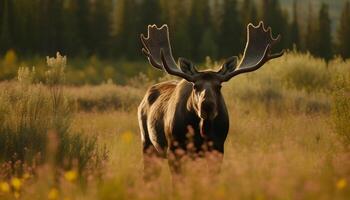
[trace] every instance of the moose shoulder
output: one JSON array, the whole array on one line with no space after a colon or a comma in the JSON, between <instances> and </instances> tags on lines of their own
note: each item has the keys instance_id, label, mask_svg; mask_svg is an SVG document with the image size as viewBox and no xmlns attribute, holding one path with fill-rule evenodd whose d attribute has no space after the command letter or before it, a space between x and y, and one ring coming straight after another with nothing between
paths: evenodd
<instances>
[{"instance_id":1,"label":"moose shoulder","mask_svg":"<svg viewBox=\"0 0 350 200\"><path fill-rule=\"evenodd\" d=\"M141 39L143 46L142 52L146 55L151 65L172 75L182 78L182 81L172 81L160 83L152 86L147 92L139 107L138 112L139 122L143 146L144 162L144 167L146 171L152 168L152 157L156 156L167 157L171 156L172 159L168 159L172 172L179 172L179 158L188 151L191 146L191 151L200 155L205 151L214 151L220 154L224 154L224 145L229 127L229 118L226 106L221 91L221 84L242 73L250 72L258 69L265 64L268 60L282 56L283 52L275 54L270 54L271 46L279 40L279 37L275 38L272 37L270 28L266 29L261 21L258 26L254 26L250 23L247 27L247 41L243 57L239 64L237 64L237 57L232 57L227 60L218 71L198 71L191 62L183 58L179 58L178 63L175 62L172 53L169 37L168 26L164 25L160 28L154 26L148 26L148 37L141 35ZM180 149L182 154L175 153Z\"/></svg>"}]
</instances>

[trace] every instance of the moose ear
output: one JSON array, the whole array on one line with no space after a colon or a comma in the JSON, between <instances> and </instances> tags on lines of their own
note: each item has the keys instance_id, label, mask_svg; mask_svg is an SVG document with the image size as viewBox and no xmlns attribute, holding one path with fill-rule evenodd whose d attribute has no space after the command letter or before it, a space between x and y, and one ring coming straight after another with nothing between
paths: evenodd
<instances>
[{"instance_id":1,"label":"moose ear","mask_svg":"<svg viewBox=\"0 0 350 200\"><path fill-rule=\"evenodd\" d=\"M190 61L184 58L179 58L178 61L181 71L185 73L190 75L194 75L198 73L198 72L195 67L193 63Z\"/></svg>"},{"instance_id":2,"label":"moose ear","mask_svg":"<svg viewBox=\"0 0 350 200\"><path fill-rule=\"evenodd\" d=\"M225 62L222 66L218 73L223 74L234 71L237 67L238 58L236 56L232 56L234 57L231 57L225 61Z\"/></svg>"}]
</instances>

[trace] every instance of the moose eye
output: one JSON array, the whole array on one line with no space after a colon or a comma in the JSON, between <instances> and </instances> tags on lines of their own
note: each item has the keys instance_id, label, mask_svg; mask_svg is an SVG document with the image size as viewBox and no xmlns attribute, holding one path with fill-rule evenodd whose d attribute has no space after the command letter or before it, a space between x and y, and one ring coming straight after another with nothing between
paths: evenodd
<instances>
[{"instance_id":1,"label":"moose eye","mask_svg":"<svg viewBox=\"0 0 350 200\"><path fill-rule=\"evenodd\" d=\"M200 90L201 88L201 86L197 85L195 85L193 86L194 90Z\"/></svg>"}]
</instances>

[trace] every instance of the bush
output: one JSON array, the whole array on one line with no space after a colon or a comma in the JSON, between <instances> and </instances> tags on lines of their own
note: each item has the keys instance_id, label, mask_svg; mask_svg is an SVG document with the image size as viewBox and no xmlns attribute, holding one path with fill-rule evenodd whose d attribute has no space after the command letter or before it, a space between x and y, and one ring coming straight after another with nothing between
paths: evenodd
<instances>
[{"instance_id":1,"label":"bush","mask_svg":"<svg viewBox=\"0 0 350 200\"><path fill-rule=\"evenodd\" d=\"M141 100L143 94L143 90L127 86L119 86L112 83L108 83L97 86L67 87L67 93L71 98L75 100L78 110L83 111L102 111L122 109L123 110L130 110L135 109Z\"/></svg>"},{"instance_id":2,"label":"bush","mask_svg":"<svg viewBox=\"0 0 350 200\"><path fill-rule=\"evenodd\" d=\"M269 62L263 67L255 72L236 77L229 82L225 88L224 94L230 96L227 98L237 99L251 109L255 109L263 108L268 112L272 112L281 113L286 110L291 113L319 114L322 113L327 114L330 110L330 102L327 94L330 90L331 80L334 76L329 71L334 70L338 64L331 62L328 70L324 61L313 57L309 55L292 52L287 52L282 58ZM341 64L344 62L337 61Z\"/></svg>"},{"instance_id":3,"label":"bush","mask_svg":"<svg viewBox=\"0 0 350 200\"><path fill-rule=\"evenodd\" d=\"M268 82L266 82L254 88L249 86L249 87L245 86L244 90L238 90L236 95L240 100L248 105L252 106L252 103L258 105L263 105L265 109L265 110L270 111L275 110L273 111L278 111L280 110L283 103L283 95L281 91L281 88L275 85Z\"/></svg>"},{"instance_id":4,"label":"bush","mask_svg":"<svg viewBox=\"0 0 350 200\"><path fill-rule=\"evenodd\" d=\"M316 91L323 91L329 88L330 83L331 79L331 74L326 67L326 62L314 58L306 60L300 56L291 61L294 61L288 63L293 67L288 67L285 73L285 77L284 77L286 81L288 86L294 88L298 90L304 90L308 92L308 93Z\"/></svg>"},{"instance_id":5,"label":"bush","mask_svg":"<svg viewBox=\"0 0 350 200\"><path fill-rule=\"evenodd\" d=\"M57 58L47 58L50 69L46 73L46 85L39 83L34 83L33 79L35 71L24 68L19 68L17 81L10 82L2 84L0 94L0 162L5 162L15 163L19 161L24 165L31 166L37 164L36 162L43 163L50 161L60 168L70 168L74 167L78 168L80 173L90 165L96 166L104 158L105 154L100 153L96 142L96 138L88 138L80 134L74 134L70 132L70 128L74 111L72 100L68 99L63 89L64 73L66 58L57 54Z\"/></svg>"},{"instance_id":6,"label":"bush","mask_svg":"<svg viewBox=\"0 0 350 200\"><path fill-rule=\"evenodd\" d=\"M350 74L347 75L339 77L338 78L335 82L335 86L333 96L332 113L334 126L335 126L336 133L340 136L345 145L348 146L350 145Z\"/></svg>"},{"instance_id":7,"label":"bush","mask_svg":"<svg viewBox=\"0 0 350 200\"><path fill-rule=\"evenodd\" d=\"M15 51L10 49L11 50L8 50L4 56L4 58L1 62L0 60L0 80L5 79L9 79L15 76L16 75L17 65L17 56Z\"/></svg>"}]
</instances>

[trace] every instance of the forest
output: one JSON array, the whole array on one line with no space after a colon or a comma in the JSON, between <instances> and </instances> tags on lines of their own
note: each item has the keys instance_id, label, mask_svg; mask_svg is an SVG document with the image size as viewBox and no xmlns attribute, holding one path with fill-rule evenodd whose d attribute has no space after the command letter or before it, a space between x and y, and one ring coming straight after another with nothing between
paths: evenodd
<instances>
[{"instance_id":1,"label":"forest","mask_svg":"<svg viewBox=\"0 0 350 200\"><path fill-rule=\"evenodd\" d=\"M336 33L332 34L329 12L329 6L323 2L320 6L314 6L312 1L308 2L294 0L292 11L287 13L287 8L283 8L278 0L264 0L260 1L248 0L181 0L177 1L155 0L40 0L33 1L21 0L1 0L0 5L0 52L4 53L12 48L20 56L45 55L53 55L58 51L73 57L78 56L88 57L94 55L102 58L119 59L141 59L139 35L145 31L148 24L168 24L173 32L173 43L177 54L198 61L203 61L206 55L216 59L240 54L245 45L245 28L248 23L256 23L261 20L273 28L274 33L283 35L279 48L294 49L304 52L308 51L313 55L329 60L335 55L340 55L344 58L350 58L349 27L350 21L349 2L344 2L342 13L336 28ZM307 7L308 16L306 20L301 16L299 7Z\"/></svg>"},{"instance_id":2,"label":"forest","mask_svg":"<svg viewBox=\"0 0 350 200\"><path fill-rule=\"evenodd\" d=\"M173 44L175 57L184 57L202 65L207 59L220 61L228 57L242 54L246 39L246 24L251 23L256 24L261 20L272 27L275 36L279 34L283 37L276 50L284 49L301 52L307 52L316 57L320 57L328 61L334 57L340 56L345 59L350 57L350 40L348 36L350 31L350 2L338 3L341 7L331 13L337 12L341 13L337 19L330 18L329 6L325 3L313 2L307 2L295 0L284 8L279 0L266 0L262 1L246 0L181 0L177 1L155 0L100 0L96 1L86 0L38 0L34 1L20 0L1 0L0 5L0 59L0 80L7 80L15 77L19 65L28 67L35 66L38 73L38 79L42 81L45 64L40 58L48 55L52 56L59 52L70 57L70 72L67 78L67 83L76 85L89 84L98 84L109 80L121 84L127 84L127 77L136 77L141 73L146 74L152 79L159 77L161 73L149 69L141 52L140 34L145 33L149 24L168 24L171 32L170 36Z\"/></svg>"}]
</instances>

